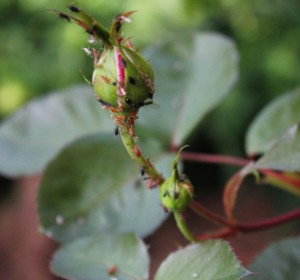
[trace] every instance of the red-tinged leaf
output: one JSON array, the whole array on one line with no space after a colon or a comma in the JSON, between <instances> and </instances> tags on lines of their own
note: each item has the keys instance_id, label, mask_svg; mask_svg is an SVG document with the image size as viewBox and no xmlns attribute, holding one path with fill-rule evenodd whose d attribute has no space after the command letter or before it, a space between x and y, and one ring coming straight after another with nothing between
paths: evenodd
<instances>
[{"instance_id":1,"label":"red-tinged leaf","mask_svg":"<svg viewBox=\"0 0 300 280\"><path fill-rule=\"evenodd\" d=\"M300 196L300 174L295 172L279 172L268 170L262 170L264 171L260 171L265 175L263 182L270 184L281 189L285 191L287 191L295 195Z\"/></svg>"},{"instance_id":2,"label":"red-tinged leaf","mask_svg":"<svg viewBox=\"0 0 300 280\"><path fill-rule=\"evenodd\" d=\"M253 163L249 163L249 164L232 176L225 186L223 197L223 201L224 209L226 215L229 219L234 220L233 210L235 206L238 193L238 192L245 177L249 174L255 171Z\"/></svg>"}]
</instances>

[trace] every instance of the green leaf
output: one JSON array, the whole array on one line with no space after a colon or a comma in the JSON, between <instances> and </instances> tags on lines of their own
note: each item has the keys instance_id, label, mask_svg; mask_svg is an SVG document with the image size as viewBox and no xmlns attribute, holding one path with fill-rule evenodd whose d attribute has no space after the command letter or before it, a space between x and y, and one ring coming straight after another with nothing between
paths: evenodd
<instances>
[{"instance_id":1,"label":"green leaf","mask_svg":"<svg viewBox=\"0 0 300 280\"><path fill-rule=\"evenodd\" d=\"M82 236L104 232L134 232L142 236L149 234L159 226L166 217L166 215L160 206L159 194L158 189L148 190L142 182L139 171L130 159L120 142L114 139L112 135L105 135L101 134L79 140L64 149L48 166L42 179L38 197L38 210L42 229L46 234L63 243ZM161 155L157 163L158 170L169 175L174 154L171 155ZM150 150L162 151L152 138L144 141L144 145Z\"/></svg>"},{"instance_id":2,"label":"green leaf","mask_svg":"<svg viewBox=\"0 0 300 280\"><path fill-rule=\"evenodd\" d=\"M238 73L238 56L233 42L229 39L219 34L209 33L197 33L192 36L180 37L173 41L164 44L156 48L149 49L146 55L150 60L154 68L155 73L156 85L158 93L155 97L154 102L160 104L160 110L155 114L143 113L142 119L144 123L163 134L169 135L173 135L172 143L178 146L183 145L185 140L193 131L202 118L211 110L221 102L223 98L227 95L237 79Z\"/></svg>"},{"instance_id":3,"label":"green leaf","mask_svg":"<svg viewBox=\"0 0 300 280\"><path fill-rule=\"evenodd\" d=\"M257 154L262 153L266 151L271 147L275 140L279 137L290 127L296 123L300 121L300 87L294 90L280 96L274 100L269 104L259 113L250 126L247 132L246 139L246 150L249 155Z\"/></svg>"},{"instance_id":4,"label":"green leaf","mask_svg":"<svg viewBox=\"0 0 300 280\"><path fill-rule=\"evenodd\" d=\"M47 96L32 102L20 110L10 118L3 122L0 128L0 172L11 177L31 174L42 171L51 158L64 146L79 137L99 131L112 131L112 122L109 118L109 114L104 114L93 96L92 88L87 86L76 86L60 91L52 93Z\"/></svg>"},{"instance_id":5,"label":"green leaf","mask_svg":"<svg viewBox=\"0 0 300 280\"><path fill-rule=\"evenodd\" d=\"M256 278L260 280L287 280L300 279L300 238L290 238L272 244L259 255L251 265L250 268L256 275Z\"/></svg>"},{"instance_id":6,"label":"green leaf","mask_svg":"<svg viewBox=\"0 0 300 280\"><path fill-rule=\"evenodd\" d=\"M141 240L132 234L116 235L101 235L83 238L77 240L64 246L55 253L51 263L51 269L56 274L67 279L78 280L97 280L101 279L136 280L144 280L148 279L149 267L149 259L146 247ZM115 270L115 273L110 272Z\"/></svg>"},{"instance_id":7,"label":"green leaf","mask_svg":"<svg viewBox=\"0 0 300 280\"><path fill-rule=\"evenodd\" d=\"M241 279L251 273L244 268L243 268L232 251L229 245L224 241L216 240L207 241L190 245L171 254L167 258L161 265L156 273L155 280L164 280L168 279L177 280L187 279L224 280L234 280Z\"/></svg>"},{"instance_id":8,"label":"green leaf","mask_svg":"<svg viewBox=\"0 0 300 280\"><path fill-rule=\"evenodd\" d=\"M263 157L262 157L256 162L255 167L259 169L271 169L285 171L291 171L291 172L300 170L300 134L299 125L297 124L292 127L272 146L269 151L266 152Z\"/></svg>"}]
</instances>

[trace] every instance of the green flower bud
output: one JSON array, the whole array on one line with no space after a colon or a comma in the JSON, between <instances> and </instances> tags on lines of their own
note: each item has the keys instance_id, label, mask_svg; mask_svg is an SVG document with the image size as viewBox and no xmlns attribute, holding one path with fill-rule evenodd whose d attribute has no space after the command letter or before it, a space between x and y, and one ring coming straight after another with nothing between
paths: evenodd
<instances>
[{"instance_id":1,"label":"green flower bud","mask_svg":"<svg viewBox=\"0 0 300 280\"><path fill-rule=\"evenodd\" d=\"M94 38L102 41L104 49L99 61L96 49L93 51L94 57L94 69L92 82L96 96L100 102L113 112L118 112L129 113L136 112L142 106L151 104L154 92L154 76L152 68L147 60L144 59L139 52L132 47L130 41L122 37L121 32L121 27L124 22L130 22L129 16L134 12L129 12L118 15L113 21L109 30L104 27L93 18L78 7L70 4L68 7L71 12L76 14L78 17L73 16L59 11L50 11L57 14L63 19L76 22L80 26L85 29L88 34Z\"/></svg>"},{"instance_id":2,"label":"green flower bud","mask_svg":"<svg viewBox=\"0 0 300 280\"><path fill-rule=\"evenodd\" d=\"M134 109L138 109L142 106L152 103L153 93L154 93L153 82L154 76L153 71L149 63L136 51L127 47L121 45L119 46L114 46L111 48L105 48L98 62L95 67L93 74L92 83L94 87L95 94L104 105L110 106L116 109L121 108L126 111Z\"/></svg>"},{"instance_id":3,"label":"green flower bud","mask_svg":"<svg viewBox=\"0 0 300 280\"><path fill-rule=\"evenodd\" d=\"M185 210L191 201L193 197L193 188L189 180L185 179L186 180L181 181L171 176L161 185L160 190L160 196L161 202L164 207L172 212L181 212Z\"/></svg>"},{"instance_id":4,"label":"green flower bud","mask_svg":"<svg viewBox=\"0 0 300 280\"><path fill-rule=\"evenodd\" d=\"M180 175L178 169L178 164L180 152L186 147L182 147L179 151L173 163L173 171L170 177L166 179L164 183L160 186L160 199L163 206L167 209L173 212L181 212L185 210L191 201L193 197L193 187L191 183L185 175Z\"/></svg>"}]
</instances>

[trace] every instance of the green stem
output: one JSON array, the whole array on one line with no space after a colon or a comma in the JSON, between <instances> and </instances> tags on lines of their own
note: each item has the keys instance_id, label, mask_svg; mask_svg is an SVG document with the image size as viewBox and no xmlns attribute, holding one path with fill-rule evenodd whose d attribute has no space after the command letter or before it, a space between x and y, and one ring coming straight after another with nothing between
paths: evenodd
<instances>
[{"instance_id":1,"label":"green stem","mask_svg":"<svg viewBox=\"0 0 300 280\"><path fill-rule=\"evenodd\" d=\"M193 236L187 227L184 219L181 213L175 212L173 212L174 216L177 226L178 227L180 231L187 240L191 242L196 242L197 240L197 238Z\"/></svg>"},{"instance_id":2,"label":"green stem","mask_svg":"<svg viewBox=\"0 0 300 280\"><path fill-rule=\"evenodd\" d=\"M140 150L137 140L133 139L129 132L129 130L124 127L123 126L120 130L120 135L123 143L129 155L133 161L137 163L137 165L144 169L145 173L149 176L149 178L153 181L158 185L161 185L165 180L163 176L156 169L150 160L144 156Z\"/></svg>"}]
</instances>

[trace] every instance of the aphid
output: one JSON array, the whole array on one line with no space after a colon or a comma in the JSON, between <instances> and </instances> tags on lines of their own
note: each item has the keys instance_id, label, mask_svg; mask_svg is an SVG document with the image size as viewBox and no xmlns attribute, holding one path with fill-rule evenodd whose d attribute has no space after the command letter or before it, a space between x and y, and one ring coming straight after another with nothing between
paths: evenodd
<instances>
[{"instance_id":1,"label":"aphid","mask_svg":"<svg viewBox=\"0 0 300 280\"><path fill-rule=\"evenodd\" d=\"M150 179L151 180L148 180L146 187L149 189L153 189L157 187L156 181L155 183L154 181Z\"/></svg>"},{"instance_id":2,"label":"aphid","mask_svg":"<svg viewBox=\"0 0 300 280\"><path fill-rule=\"evenodd\" d=\"M112 275L116 273L117 269L118 268L114 265L110 266L112 267L109 267L107 271L108 275Z\"/></svg>"},{"instance_id":3,"label":"aphid","mask_svg":"<svg viewBox=\"0 0 300 280\"><path fill-rule=\"evenodd\" d=\"M122 25L120 21L117 21L116 24L115 29L118 34L120 30L121 29Z\"/></svg>"},{"instance_id":4,"label":"aphid","mask_svg":"<svg viewBox=\"0 0 300 280\"><path fill-rule=\"evenodd\" d=\"M68 7L70 11L77 13L80 12L80 9L77 7L73 5L69 5Z\"/></svg>"},{"instance_id":5,"label":"aphid","mask_svg":"<svg viewBox=\"0 0 300 280\"><path fill-rule=\"evenodd\" d=\"M132 77L129 77L128 80L131 85L135 85L136 84L136 80Z\"/></svg>"},{"instance_id":6,"label":"aphid","mask_svg":"<svg viewBox=\"0 0 300 280\"><path fill-rule=\"evenodd\" d=\"M137 158L138 156L138 159L141 155L141 152L137 144L136 146L135 144L134 148L134 152Z\"/></svg>"},{"instance_id":7,"label":"aphid","mask_svg":"<svg viewBox=\"0 0 300 280\"><path fill-rule=\"evenodd\" d=\"M130 126L129 131L129 133L132 139L133 138L135 137L134 128L133 126Z\"/></svg>"},{"instance_id":8,"label":"aphid","mask_svg":"<svg viewBox=\"0 0 300 280\"><path fill-rule=\"evenodd\" d=\"M140 107L141 107L145 106L150 108L153 109L157 109L161 107L157 104L152 102L154 101L151 100L147 100L145 101L140 104L139 103Z\"/></svg>"},{"instance_id":9,"label":"aphid","mask_svg":"<svg viewBox=\"0 0 300 280\"><path fill-rule=\"evenodd\" d=\"M163 194L163 197L166 197L168 195L168 191L166 189Z\"/></svg>"},{"instance_id":10,"label":"aphid","mask_svg":"<svg viewBox=\"0 0 300 280\"><path fill-rule=\"evenodd\" d=\"M93 25L92 29L94 33L100 36L102 35L102 31L100 27L96 24L94 25Z\"/></svg>"},{"instance_id":11,"label":"aphid","mask_svg":"<svg viewBox=\"0 0 300 280\"><path fill-rule=\"evenodd\" d=\"M125 69L127 65L127 63L122 57L122 64Z\"/></svg>"},{"instance_id":12,"label":"aphid","mask_svg":"<svg viewBox=\"0 0 300 280\"><path fill-rule=\"evenodd\" d=\"M117 136L119 135L119 128L117 125L114 129L114 135Z\"/></svg>"},{"instance_id":13,"label":"aphid","mask_svg":"<svg viewBox=\"0 0 300 280\"><path fill-rule=\"evenodd\" d=\"M174 199L178 199L179 197L179 193L178 192L174 192L173 195Z\"/></svg>"},{"instance_id":14,"label":"aphid","mask_svg":"<svg viewBox=\"0 0 300 280\"><path fill-rule=\"evenodd\" d=\"M111 105L107 102L103 101L102 99L98 98L97 101L102 104L102 105L107 107L111 107Z\"/></svg>"},{"instance_id":15,"label":"aphid","mask_svg":"<svg viewBox=\"0 0 300 280\"><path fill-rule=\"evenodd\" d=\"M143 166L140 170L140 173L142 177L145 175L145 168Z\"/></svg>"},{"instance_id":16,"label":"aphid","mask_svg":"<svg viewBox=\"0 0 300 280\"><path fill-rule=\"evenodd\" d=\"M109 84L111 80L107 77L103 75L101 75L101 77L105 83Z\"/></svg>"},{"instance_id":17,"label":"aphid","mask_svg":"<svg viewBox=\"0 0 300 280\"><path fill-rule=\"evenodd\" d=\"M59 17L64 20L67 20L69 23L71 21L69 16L65 14L60 12L59 14L58 12Z\"/></svg>"},{"instance_id":18,"label":"aphid","mask_svg":"<svg viewBox=\"0 0 300 280\"><path fill-rule=\"evenodd\" d=\"M125 101L127 104L132 106L133 105L131 99L127 98L126 97Z\"/></svg>"}]
</instances>

